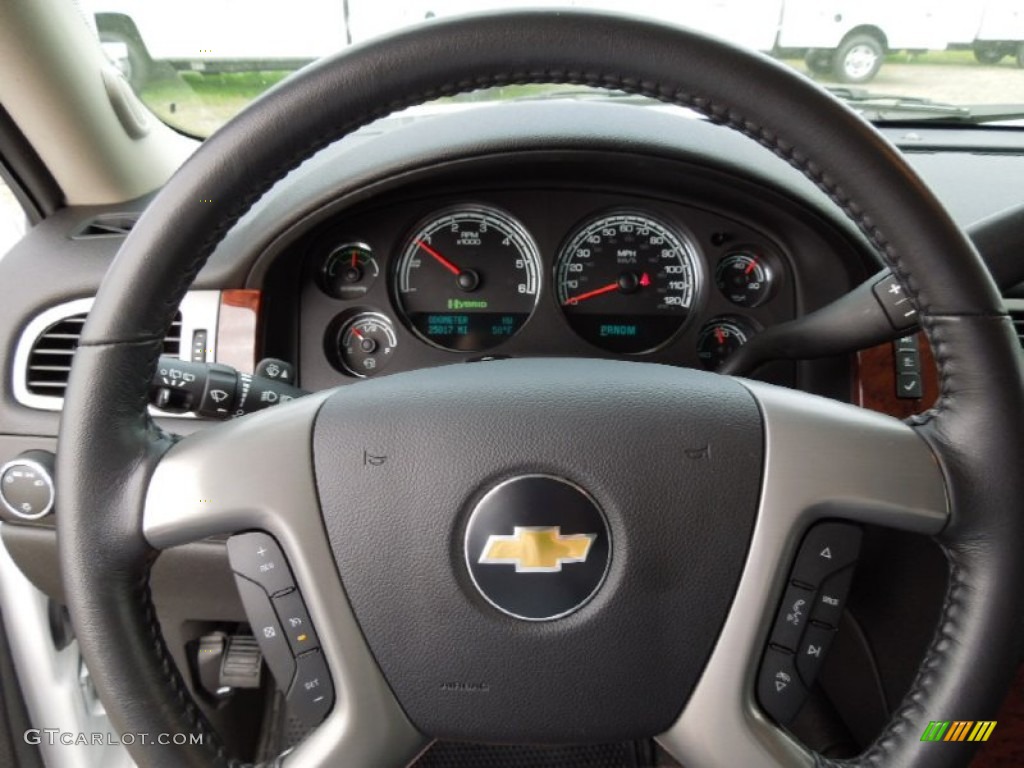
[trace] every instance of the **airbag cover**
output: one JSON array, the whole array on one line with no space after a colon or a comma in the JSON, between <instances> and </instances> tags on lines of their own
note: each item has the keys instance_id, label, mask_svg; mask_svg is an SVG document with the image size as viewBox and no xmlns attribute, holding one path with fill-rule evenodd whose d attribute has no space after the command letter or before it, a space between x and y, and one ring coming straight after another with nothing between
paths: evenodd
<instances>
[{"instance_id":1,"label":"airbag cover","mask_svg":"<svg viewBox=\"0 0 1024 768\"><path fill-rule=\"evenodd\" d=\"M702 671L731 604L750 539L758 501L763 460L762 422L754 397L738 382L713 374L640 363L561 359L490 361L393 375L339 389L321 408L314 434L314 458L326 529L350 603L381 669L412 722L430 737L518 743L612 741L651 736L664 731L678 715ZM466 562L466 527L471 514L488 492L513 478L535 475L564 479L592 498L607 522L607 572L592 598L567 616L544 621L525 621L497 610L475 588ZM521 524L534 531L564 525L559 535L576 536L554 496L550 509L523 508ZM579 567L587 547L568 538L564 571ZM544 574L523 569L523 590L544 589ZM513 574L511 563L489 566Z\"/></svg>"}]
</instances>

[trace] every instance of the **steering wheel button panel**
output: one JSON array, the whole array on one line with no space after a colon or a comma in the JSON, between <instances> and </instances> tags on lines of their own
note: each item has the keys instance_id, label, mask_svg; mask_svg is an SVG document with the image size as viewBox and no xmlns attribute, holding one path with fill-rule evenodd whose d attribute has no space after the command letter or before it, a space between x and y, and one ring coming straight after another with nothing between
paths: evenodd
<instances>
[{"instance_id":1,"label":"steering wheel button panel","mask_svg":"<svg viewBox=\"0 0 1024 768\"><path fill-rule=\"evenodd\" d=\"M297 655L319 647L318 638L301 595L297 589L273 598L272 602L292 651Z\"/></svg>"},{"instance_id":2,"label":"steering wheel button panel","mask_svg":"<svg viewBox=\"0 0 1024 768\"><path fill-rule=\"evenodd\" d=\"M770 647L765 652L758 681L758 698L763 708L779 723L786 724L794 718L805 701L808 691L798 676L795 664L794 655L790 652Z\"/></svg>"},{"instance_id":3,"label":"steering wheel button panel","mask_svg":"<svg viewBox=\"0 0 1024 768\"><path fill-rule=\"evenodd\" d=\"M810 619L814 622L837 628L844 608L855 568L850 567L843 570L825 580L815 600Z\"/></svg>"},{"instance_id":4,"label":"steering wheel button panel","mask_svg":"<svg viewBox=\"0 0 1024 768\"><path fill-rule=\"evenodd\" d=\"M796 657L797 668L801 678L808 687L812 684L819 671L834 637L836 633L834 629L812 623L808 628Z\"/></svg>"},{"instance_id":5,"label":"steering wheel button panel","mask_svg":"<svg viewBox=\"0 0 1024 768\"><path fill-rule=\"evenodd\" d=\"M808 687L812 684L827 653L843 610L859 552L862 533L858 526L842 523L825 522L814 526L806 535L797 555L784 596L778 610L760 673L758 688L758 698L762 706L777 722L784 724L794 717L802 700L797 703L797 695L803 688L786 681L778 675L791 673L783 664L795 665L803 684Z\"/></svg>"},{"instance_id":6,"label":"steering wheel button panel","mask_svg":"<svg viewBox=\"0 0 1024 768\"><path fill-rule=\"evenodd\" d=\"M243 605L253 633L258 642L264 658L279 688L283 691L287 691L295 676L295 660L289 646L289 642L266 593L261 587L246 578L236 575L236 582Z\"/></svg>"},{"instance_id":7,"label":"steering wheel button panel","mask_svg":"<svg viewBox=\"0 0 1024 768\"><path fill-rule=\"evenodd\" d=\"M859 553L862 534L857 526L841 523L824 523L816 526L807 534L799 551L792 573L792 580L817 588L830 575L855 563Z\"/></svg>"},{"instance_id":8,"label":"steering wheel button panel","mask_svg":"<svg viewBox=\"0 0 1024 768\"><path fill-rule=\"evenodd\" d=\"M317 650L303 654L296 659L297 672L287 695L286 702L288 714L310 727L318 725L322 722L332 707L335 697L333 685L325 660L321 652Z\"/></svg>"},{"instance_id":9,"label":"steering wheel button panel","mask_svg":"<svg viewBox=\"0 0 1024 768\"><path fill-rule=\"evenodd\" d=\"M800 639L809 620L815 599L814 591L797 584L790 584L787 589L771 635L771 643L793 651L797 649L800 643Z\"/></svg>"},{"instance_id":10,"label":"steering wheel button panel","mask_svg":"<svg viewBox=\"0 0 1024 768\"><path fill-rule=\"evenodd\" d=\"M229 559L233 572L261 586L271 596L293 589L295 585L289 566L279 547L272 537L264 533L255 532L231 536L227 545Z\"/></svg>"}]
</instances>

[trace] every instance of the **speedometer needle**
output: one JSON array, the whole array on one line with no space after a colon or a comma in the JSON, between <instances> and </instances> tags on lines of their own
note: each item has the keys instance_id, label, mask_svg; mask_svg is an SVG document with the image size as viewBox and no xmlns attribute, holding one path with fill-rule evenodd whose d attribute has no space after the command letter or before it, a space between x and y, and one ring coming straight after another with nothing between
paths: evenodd
<instances>
[{"instance_id":1,"label":"speedometer needle","mask_svg":"<svg viewBox=\"0 0 1024 768\"><path fill-rule=\"evenodd\" d=\"M415 244L421 248L436 260L446 269L456 276L460 275L462 270L430 246L421 240L416 240Z\"/></svg>"},{"instance_id":2,"label":"speedometer needle","mask_svg":"<svg viewBox=\"0 0 1024 768\"><path fill-rule=\"evenodd\" d=\"M618 281L616 281L597 289L586 292L577 296L568 298L562 305L574 305L580 302L602 295L619 290L620 286Z\"/></svg>"}]
</instances>

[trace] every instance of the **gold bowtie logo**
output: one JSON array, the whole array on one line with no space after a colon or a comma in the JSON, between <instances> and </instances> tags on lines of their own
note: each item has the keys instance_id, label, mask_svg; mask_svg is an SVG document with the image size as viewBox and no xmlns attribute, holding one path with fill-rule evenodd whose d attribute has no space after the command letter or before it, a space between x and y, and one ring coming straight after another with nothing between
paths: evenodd
<instances>
[{"instance_id":1,"label":"gold bowtie logo","mask_svg":"<svg viewBox=\"0 0 1024 768\"><path fill-rule=\"evenodd\" d=\"M564 563L584 563L597 534L578 534L562 535L559 526L549 527L525 527L515 526L512 535L489 535L478 562L482 564L514 564L516 572L560 572Z\"/></svg>"}]
</instances>

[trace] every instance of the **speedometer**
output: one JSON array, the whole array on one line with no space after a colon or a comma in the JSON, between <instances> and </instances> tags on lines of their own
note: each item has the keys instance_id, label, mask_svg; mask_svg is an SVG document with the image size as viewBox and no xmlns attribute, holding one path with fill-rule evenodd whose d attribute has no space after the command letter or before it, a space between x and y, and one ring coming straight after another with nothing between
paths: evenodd
<instances>
[{"instance_id":1,"label":"speedometer","mask_svg":"<svg viewBox=\"0 0 1024 768\"><path fill-rule=\"evenodd\" d=\"M522 225L503 212L493 208L478 206L465 206L438 213L417 227L405 246L397 263L395 294L405 319L412 330L428 343L450 350L477 351L492 348L517 333L533 312L541 286L538 248Z\"/></svg>"},{"instance_id":2,"label":"speedometer","mask_svg":"<svg viewBox=\"0 0 1024 768\"><path fill-rule=\"evenodd\" d=\"M645 213L628 211L610 214L584 224L570 238L558 257L555 272L557 298L570 325L584 339L606 350L622 353L639 353L653 350L668 341L684 324L699 292L701 275L695 245L686 235L664 222Z\"/></svg>"}]
</instances>

